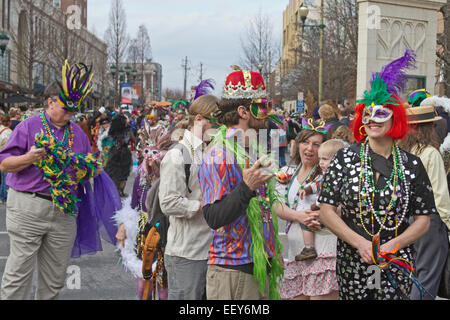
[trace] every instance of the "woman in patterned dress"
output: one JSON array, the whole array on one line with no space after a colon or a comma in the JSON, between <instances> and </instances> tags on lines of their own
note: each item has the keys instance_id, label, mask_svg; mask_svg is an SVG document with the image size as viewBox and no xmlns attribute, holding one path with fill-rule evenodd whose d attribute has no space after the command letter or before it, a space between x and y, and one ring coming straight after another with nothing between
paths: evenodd
<instances>
[{"instance_id":1,"label":"woman in patterned dress","mask_svg":"<svg viewBox=\"0 0 450 320\"><path fill-rule=\"evenodd\" d=\"M365 92L364 99L356 106L353 133L357 143L340 150L333 159L325 175L319 200L321 204L320 219L338 237L336 270L339 287L339 297L346 300L379 299L407 299L413 284L409 271L405 273L398 267L372 256L373 240L380 239L380 247L377 253L391 252L413 265L413 243L428 231L429 223L429 214L436 212L431 184L420 158L398 148L396 141L404 138L408 131L407 118L403 105L394 88L387 79L400 79L392 76L393 69L410 64L411 52L407 52L401 60L393 62L390 69L385 67L381 73L374 74L371 83L371 90ZM341 208L341 218L335 213L339 204ZM409 223L409 217L413 217L413 223ZM391 76L386 76L389 71Z\"/></svg>"},{"instance_id":2,"label":"woman in patterned dress","mask_svg":"<svg viewBox=\"0 0 450 320\"><path fill-rule=\"evenodd\" d=\"M275 207L279 217L287 221L286 231L288 238L289 250L280 295L284 299L307 300L327 300L338 299L338 290L335 268L336 262L336 237L326 228L321 229L318 219L318 211L310 211L311 205L316 203L317 194L311 194L306 196L301 200L298 193L309 183L320 183L322 177L319 165L318 150L325 138L325 134L311 130L303 129L295 140L294 148L295 152L294 160L297 167L285 167L281 170L293 177L288 185L278 185L278 191L286 203ZM314 260L296 261L295 257L304 247L303 235L300 223L315 231L315 246L318 256Z\"/></svg>"}]
</instances>

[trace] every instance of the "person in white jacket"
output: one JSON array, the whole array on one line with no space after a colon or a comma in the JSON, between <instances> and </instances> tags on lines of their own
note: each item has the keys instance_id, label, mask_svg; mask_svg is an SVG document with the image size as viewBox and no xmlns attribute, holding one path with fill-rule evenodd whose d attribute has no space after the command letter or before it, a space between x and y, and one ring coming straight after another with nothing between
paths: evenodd
<instances>
[{"instance_id":1,"label":"person in white jacket","mask_svg":"<svg viewBox=\"0 0 450 320\"><path fill-rule=\"evenodd\" d=\"M164 260L168 276L168 300L198 300L206 298L206 278L208 253L212 240L212 232L202 215L201 204L201 196L198 178L198 169L202 162L202 153L204 145L204 135L214 124L212 113L217 112L217 104L218 100L215 96L208 94L195 99L189 109L189 128L185 131L180 142L181 146L169 150L161 163L160 174L159 200L162 212L169 217L170 225L168 231ZM185 166L184 156L191 160L190 166ZM189 169L189 177L187 182L185 168Z\"/></svg>"}]
</instances>

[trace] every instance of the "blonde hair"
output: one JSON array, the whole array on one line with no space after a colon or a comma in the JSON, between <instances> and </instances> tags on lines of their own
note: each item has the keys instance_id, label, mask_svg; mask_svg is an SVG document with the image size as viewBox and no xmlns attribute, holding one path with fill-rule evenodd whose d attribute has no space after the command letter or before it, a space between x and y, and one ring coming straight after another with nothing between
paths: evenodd
<instances>
[{"instance_id":1,"label":"blonde hair","mask_svg":"<svg viewBox=\"0 0 450 320\"><path fill-rule=\"evenodd\" d=\"M353 143L353 134L351 130L345 125L341 125L333 132L331 138L334 139L340 139L344 141L349 143Z\"/></svg>"},{"instance_id":2,"label":"blonde hair","mask_svg":"<svg viewBox=\"0 0 450 320\"><path fill-rule=\"evenodd\" d=\"M343 140L339 139L331 139L322 143L319 149L320 152L321 150L326 153L327 153L328 156L332 156L338 152L341 149L345 147L345 144Z\"/></svg>"},{"instance_id":3,"label":"blonde hair","mask_svg":"<svg viewBox=\"0 0 450 320\"><path fill-rule=\"evenodd\" d=\"M326 121L333 118L337 118L337 115L335 110L332 106L328 104L325 104L320 107L318 112L320 117L323 121Z\"/></svg>"},{"instance_id":4,"label":"blonde hair","mask_svg":"<svg viewBox=\"0 0 450 320\"><path fill-rule=\"evenodd\" d=\"M20 114L21 110L19 108L15 107L11 107L8 113L10 118L15 117Z\"/></svg>"},{"instance_id":5,"label":"blonde hair","mask_svg":"<svg viewBox=\"0 0 450 320\"><path fill-rule=\"evenodd\" d=\"M199 114L206 118L211 119L212 117L212 113L217 112L218 108L218 104L219 99L215 96L210 94L201 96L195 100L194 101L189 108L189 127L194 125L195 116Z\"/></svg>"}]
</instances>

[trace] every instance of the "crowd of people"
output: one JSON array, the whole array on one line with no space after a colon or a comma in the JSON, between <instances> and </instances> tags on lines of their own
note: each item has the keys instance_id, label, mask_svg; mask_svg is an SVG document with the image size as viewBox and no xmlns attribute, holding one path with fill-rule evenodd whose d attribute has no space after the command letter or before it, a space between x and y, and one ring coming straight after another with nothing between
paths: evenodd
<instances>
[{"instance_id":1,"label":"crowd of people","mask_svg":"<svg viewBox=\"0 0 450 320\"><path fill-rule=\"evenodd\" d=\"M347 98L338 106L329 101L302 113L288 113L269 104L263 78L258 72L236 69L227 76L221 97L213 96L211 80L201 82L191 103L176 110L148 105L132 111L103 107L87 116L77 108L87 91L84 85L68 87L63 97L49 91L46 107L11 129L12 115L3 117L0 129L0 169L2 173L1 200L8 185L7 227L11 240L11 252L2 281L2 299L21 299L30 294L31 262L37 255L39 275L37 299L56 298L61 288L62 271L69 257L100 250L97 246L87 251L79 237L87 234L80 226L104 224L110 242L117 244L125 270L136 276L136 295L139 299L184 300L248 300L269 299L302 300L431 299L448 294L448 278L440 277L448 260L450 217L449 174L450 132L450 99L432 96L424 90L417 90L404 102L399 95L405 84L400 76L416 62L414 52L408 50L404 56L373 75L369 88L354 106ZM69 185L67 200L61 199L60 176L50 170L61 154L53 150L67 150L71 161L68 169L58 167L67 179L76 182ZM19 233L27 228L45 239L46 232L61 233L51 245L36 239L31 247L24 249L24 236ZM134 166L137 170L130 195L124 192ZM72 69L88 71L81 64L63 68L72 82ZM55 215L62 221L49 229L47 224ZM83 190L90 189L87 178L95 179L92 194ZM371 265L380 271L374 285ZM285 251L279 235L284 233L287 238ZM59 260L58 268L51 266L51 259ZM55 248L63 237L66 245ZM44 254L60 250L57 255Z\"/></svg>"}]
</instances>

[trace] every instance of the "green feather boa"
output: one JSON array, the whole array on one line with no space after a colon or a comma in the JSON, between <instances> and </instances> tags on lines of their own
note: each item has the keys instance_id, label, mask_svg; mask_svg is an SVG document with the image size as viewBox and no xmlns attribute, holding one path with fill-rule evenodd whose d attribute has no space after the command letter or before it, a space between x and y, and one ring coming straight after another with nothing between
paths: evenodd
<instances>
[{"instance_id":1,"label":"green feather boa","mask_svg":"<svg viewBox=\"0 0 450 320\"><path fill-rule=\"evenodd\" d=\"M265 295L267 280L267 265L271 270L269 276L269 299L274 300L280 299L279 292L279 286L282 280L284 272L283 268L280 263L283 246L278 236L278 219L273 206L276 202L281 202L279 197L275 189L276 180L272 178L267 183L269 200L273 226L274 238L275 255L270 262L264 248L263 225L261 210L258 197L253 197L250 201L249 205L247 209L247 214L252 238L252 242L250 246L250 252L253 258L254 265L253 270L253 274L258 282L259 290L262 295ZM221 126L218 133L213 139L213 144L219 145L223 145L229 150L233 151L235 157L237 162L243 171L244 158L248 156L244 149L237 143L231 139L226 139L227 126Z\"/></svg>"}]
</instances>

